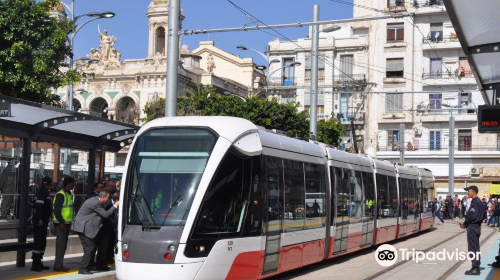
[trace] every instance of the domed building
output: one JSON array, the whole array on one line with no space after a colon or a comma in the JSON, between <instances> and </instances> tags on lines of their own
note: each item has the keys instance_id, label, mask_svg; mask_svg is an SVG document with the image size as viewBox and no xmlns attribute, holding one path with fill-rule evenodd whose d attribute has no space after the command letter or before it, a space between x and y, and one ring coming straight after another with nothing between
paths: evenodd
<instances>
[{"instance_id":1,"label":"domed building","mask_svg":"<svg viewBox=\"0 0 500 280\"><path fill-rule=\"evenodd\" d=\"M169 13L167 0L155 0L150 3L146 14L149 19L148 30L149 38L147 47L149 52L147 58L122 60L118 42L115 46L116 37L104 30L99 34L100 46L90 50L86 57L96 62L82 66L77 64L85 73L92 74L82 78L81 82L75 85L73 105L74 109L89 114L121 121L139 123L140 118L144 117L143 109L146 103L165 96L166 86L167 41L168 19ZM179 94L183 94L183 89L200 84L215 86L221 93L227 91L237 95L246 96L259 92L260 83L264 80L262 72L254 69L254 63L252 58L241 58L216 47L213 41L199 43L198 47L192 51L187 46L183 46L180 51L179 82ZM59 88L56 92L65 102L67 97L67 88ZM56 11L63 13L64 8L57 7ZM185 17L181 15L181 24Z\"/></svg>"}]
</instances>

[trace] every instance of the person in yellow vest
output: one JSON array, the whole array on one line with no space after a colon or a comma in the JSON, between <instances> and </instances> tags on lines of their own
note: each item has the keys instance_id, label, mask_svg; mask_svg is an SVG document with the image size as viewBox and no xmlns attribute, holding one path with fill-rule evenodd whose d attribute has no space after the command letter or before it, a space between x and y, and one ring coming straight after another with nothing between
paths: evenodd
<instances>
[{"instance_id":1,"label":"person in yellow vest","mask_svg":"<svg viewBox=\"0 0 500 280\"><path fill-rule=\"evenodd\" d=\"M54 196L53 203L53 221L56 234L56 247L54 267L54 271L60 271L65 272L69 270L63 266L63 261L67 245L70 228L74 217L73 200L71 193L74 187L75 179L69 176L64 178L63 183L63 188Z\"/></svg>"}]
</instances>

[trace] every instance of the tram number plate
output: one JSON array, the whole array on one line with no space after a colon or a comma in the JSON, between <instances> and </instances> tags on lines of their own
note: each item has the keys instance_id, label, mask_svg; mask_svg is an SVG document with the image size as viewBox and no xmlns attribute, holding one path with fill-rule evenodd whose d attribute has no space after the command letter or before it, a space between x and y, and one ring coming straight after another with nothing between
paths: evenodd
<instances>
[{"instance_id":1,"label":"tram number plate","mask_svg":"<svg viewBox=\"0 0 500 280\"><path fill-rule=\"evenodd\" d=\"M228 241L228 251L232 251L232 249L233 241Z\"/></svg>"}]
</instances>

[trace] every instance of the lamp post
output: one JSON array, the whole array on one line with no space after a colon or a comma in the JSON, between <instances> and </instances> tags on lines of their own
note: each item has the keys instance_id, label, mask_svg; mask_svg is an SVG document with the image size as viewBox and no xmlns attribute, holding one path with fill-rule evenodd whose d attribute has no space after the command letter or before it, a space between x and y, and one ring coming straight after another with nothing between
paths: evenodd
<instances>
[{"instance_id":1,"label":"lamp post","mask_svg":"<svg viewBox=\"0 0 500 280\"><path fill-rule=\"evenodd\" d=\"M449 107L450 109L449 126L449 193L452 198L454 197L454 134L455 120L453 114L453 108L454 106L446 104L442 104L443 107Z\"/></svg>"},{"instance_id":2,"label":"lamp post","mask_svg":"<svg viewBox=\"0 0 500 280\"><path fill-rule=\"evenodd\" d=\"M101 13L97 12L93 12L77 16L75 16L74 10L75 4L75 0L71 0L71 4L62 3L69 11L71 15L71 21L75 26L75 30L70 36L68 41L71 52L69 59L69 69L70 71L74 70L73 59L74 39L76 35L84 26L93 21L98 19L105 18L113 18L115 15L115 13L110 11L101 12ZM70 81L68 87L68 96L66 104L66 109L73 110L73 83L74 82ZM91 17L87 21L80 25L76 25L77 21L83 17Z\"/></svg>"},{"instance_id":3,"label":"lamp post","mask_svg":"<svg viewBox=\"0 0 500 280\"><path fill-rule=\"evenodd\" d=\"M290 65L281 67L275 70L268 75L266 75L266 98L268 95L268 89L269 81L272 75L281 70L286 69L284 68L294 67L302 65L300 62L296 62L292 63ZM261 65L258 65L254 67L257 68L255 69L261 70L265 69L265 66ZM274 60L273 60L269 63L274 63L275 61L279 62L280 61L276 59Z\"/></svg>"},{"instance_id":4,"label":"lamp post","mask_svg":"<svg viewBox=\"0 0 500 280\"><path fill-rule=\"evenodd\" d=\"M312 38L311 61L311 83L310 122L310 138L314 140L317 139L317 105L318 77L318 73L319 41L319 25L314 25L312 29ZM313 22L318 22L319 20L320 9L318 5L314 5L313 10ZM332 32L340 29L340 26L334 25L324 29L323 32Z\"/></svg>"}]
</instances>

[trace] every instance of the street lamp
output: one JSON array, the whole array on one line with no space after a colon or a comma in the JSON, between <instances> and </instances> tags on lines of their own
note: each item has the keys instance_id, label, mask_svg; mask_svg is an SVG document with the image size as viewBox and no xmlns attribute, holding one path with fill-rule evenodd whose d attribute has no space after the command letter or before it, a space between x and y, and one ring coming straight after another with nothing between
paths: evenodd
<instances>
[{"instance_id":1,"label":"street lamp","mask_svg":"<svg viewBox=\"0 0 500 280\"><path fill-rule=\"evenodd\" d=\"M75 0L71 0L71 4L62 3L69 11L71 15L71 21L75 26L74 32L70 35L69 40L69 45L71 53L69 59L69 69L70 71L74 70L73 59L74 39L76 35L84 26L93 21L98 19L105 18L113 18L115 15L115 13L110 11L100 12L91 12L86 14L75 16L74 10L75 4ZM68 96L66 106L68 110L73 110L73 83L74 82L70 81L68 87ZM76 24L79 19L84 17L91 17L87 21L80 25Z\"/></svg>"},{"instance_id":2,"label":"street lamp","mask_svg":"<svg viewBox=\"0 0 500 280\"><path fill-rule=\"evenodd\" d=\"M228 96L229 95L230 95L240 98L242 101L247 102L247 99L239 95L228 91L224 91L223 94Z\"/></svg>"},{"instance_id":3,"label":"street lamp","mask_svg":"<svg viewBox=\"0 0 500 280\"><path fill-rule=\"evenodd\" d=\"M453 108L456 107L451 105L445 104L441 104L441 106L450 108L449 127L449 193L452 198L454 195L454 134L455 120L453 114Z\"/></svg>"},{"instance_id":4,"label":"street lamp","mask_svg":"<svg viewBox=\"0 0 500 280\"><path fill-rule=\"evenodd\" d=\"M268 90L269 81L272 75L277 72L286 68L290 67L294 67L302 65L300 62L294 62L290 64L291 65L281 67L275 70L268 75L266 77L266 96L267 98ZM255 68L259 70L265 67L266 66L261 65L257 65ZM276 59L276 61L277 61L279 62L280 61Z\"/></svg>"}]
</instances>

